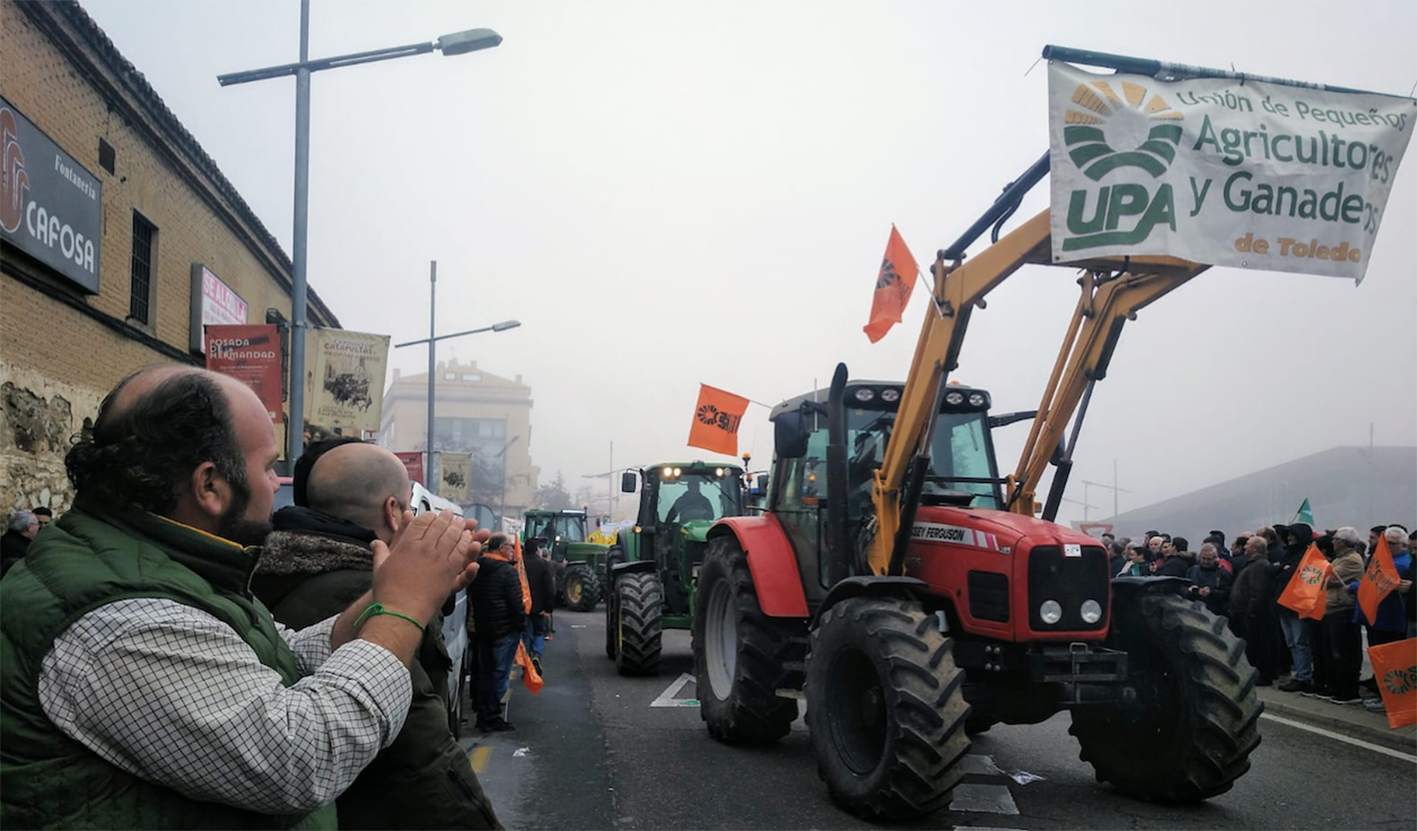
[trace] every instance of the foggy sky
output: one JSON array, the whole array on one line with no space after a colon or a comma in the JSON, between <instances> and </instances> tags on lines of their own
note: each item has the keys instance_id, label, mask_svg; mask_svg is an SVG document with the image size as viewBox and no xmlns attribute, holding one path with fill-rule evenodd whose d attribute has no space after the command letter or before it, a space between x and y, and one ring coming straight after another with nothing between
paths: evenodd
<instances>
[{"instance_id":1,"label":"foggy sky","mask_svg":"<svg viewBox=\"0 0 1417 831\"><path fill-rule=\"evenodd\" d=\"M311 57L424 41L470 27L493 27L506 39L498 49L458 57L424 56L313 75L309 281L348 329L389 334L395 343L428 336L428 260L439 261L438 330L443 334L516 317L522 328L445 343L438 352L506 377L522 374L535 400L531 454L546 483L562 470L570 487L607 485L580 477L615 467L708 456L684 445L700 381L770 404L826 383L839 359L858 377L899 378L907 371L927 299L922 282L903 323L875 346L860 331L892 221L924 268L1047 148L1046 67L1036 59L1048 43L1409 95L1417 79L1417 3L1123 3L751 2L312 2ZM1417 159L1400 169L1363 285L1335 278L1214 268L1143 312L1125 331L1107 379L1096 387L1067 497L1083 500L1082 479L1110 483L1116 459L1123 511L1342 444L1417 445ZM294 79L220 88L216 75L297 60L299 11L297 0L81 0L85 7L201 143L284 247L291 244ZM1035 268L1014 276L974 316L955 379L992 390L997 410L1036 408L1077 294L1072 271ZM741 447L766 468L773 448L765 408L752 406L740 432ZM998 434L1001 468L1011 470L1028 428L1023 423ZM426 371L426 350L392 350L390 363L408 373ZM1046 206L1046 185L1037 186L1016 216L1021 221ZM1111 493L1092 487L1093 519L1111 514ZM1065 504L1060 520L1082 519L1081 505Z\"/></svg>"}]
</instances>

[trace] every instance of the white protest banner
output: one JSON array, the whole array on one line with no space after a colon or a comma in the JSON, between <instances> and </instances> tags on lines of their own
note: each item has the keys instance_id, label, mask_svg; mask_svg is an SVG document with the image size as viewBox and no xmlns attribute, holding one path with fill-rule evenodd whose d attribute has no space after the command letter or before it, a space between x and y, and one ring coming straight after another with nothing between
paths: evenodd
<instances>
[{"instance_id":1,"label":"white protest banner","mask_svg":"<svg viewBox=\"0 0 1417 831\"><path fill-rule=\"evenodd\" d=\"M307 355L311 355L307 401L309 423L324 427L341 427L346 434L359 435L354 429L378 431L380 425L389 336L354 332L338 329L317 329L310 332L307 341Z\"/></svg>"},{"instance_id":2,"label":"white protest banner","mask_svg":"<svg viewBox=\"0 0 1417 831\"><path fill-rule=\"evenodd\" d=\"M1262 81L1219 78L1164 81L1141 75L1097 75L1057 61L1049 65L1049 98L1052 254L1058 263L1100 256L1170 255L1199 263L1363 279L1395 175L1417 121L1417 101L1407 98L1299 87Z\"/></svg>"}]
</instances>

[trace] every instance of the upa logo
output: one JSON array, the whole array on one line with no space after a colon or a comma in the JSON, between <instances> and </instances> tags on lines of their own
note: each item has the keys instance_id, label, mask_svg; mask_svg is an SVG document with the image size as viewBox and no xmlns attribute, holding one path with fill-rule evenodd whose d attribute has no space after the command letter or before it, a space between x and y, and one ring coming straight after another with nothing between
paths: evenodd
<instances>
[{"instance_id":1,"label":"upa logo","mask_svg":"<svg viewBox=\"0 0 1417 831\"><path fill-rule=\"evenodd\" d=\"M1087 179L1099 183L1118 171L1139 170L1152 180L1162 177L1174 160L1183 133L1179 121L1184 117L1161 97L1135 82L1122 82L1120 97L1107 80L1079 84L1064 115L1064 141L1071 161ZM1168 182L1153 186L1126 180L1094 189L1077 189L1070 194L1066 223L1071 236L1063 241L1062 250L1079 250L1103 246L1133 245L1145 240L1157 225L1165 224L1175 231L1175 214L1172 187Z\"/></svg>"},{"instance_id":2,"label":"upa logo","mask_svg":"<svg viewBox=\"0 0 1417 831\"><path fill-rule=\"evenodd\" d=\"M736 433L742 417L721 410L712 404L705 404L697 409L696 418L703 424L723 430L731 434Z\"/></svg>"},{"instance_id":3,"label":"upa logo","mask_svg":"<svg viewBox=\"0 0 1417 831\"><path fill-rule=\"evenodd\" d=\"M13 112L7 107L0 109L0 139L3 143L3 165L0 169L0 225L7 233L15 233L19 228L22 220L25 201L25 194L29 187L29 178L25 168L23 151L19 143L17 123Z\"/></svg>"}]
</instances>

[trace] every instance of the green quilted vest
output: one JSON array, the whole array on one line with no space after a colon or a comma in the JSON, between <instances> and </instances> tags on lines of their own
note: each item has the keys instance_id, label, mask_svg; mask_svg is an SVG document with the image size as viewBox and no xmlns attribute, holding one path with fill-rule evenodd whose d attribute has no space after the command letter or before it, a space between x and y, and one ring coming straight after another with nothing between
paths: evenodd
<instances>
[{"instance_id":1,"label":"green quilted vest","mask_svg":"<svg viewBox=\"0 0 1417 831\"><path fill-rule=\"evenodd\" d=\"M80 498L74 510L50 525L0 583L0 826L7 828L336 828L334 805L327 805L308 815L268 815L194 799L121 770L64 735L44 714L37 697L41 663L60 634L85 613L116 600L142 597L165 598L206 611L229 625L249 644L263 664L277 670L288 687L300 678L295 658L277 632L268 610L248 592L249 579L260 553L143 511L100 506Z\"/></svg>"}]
</instances>

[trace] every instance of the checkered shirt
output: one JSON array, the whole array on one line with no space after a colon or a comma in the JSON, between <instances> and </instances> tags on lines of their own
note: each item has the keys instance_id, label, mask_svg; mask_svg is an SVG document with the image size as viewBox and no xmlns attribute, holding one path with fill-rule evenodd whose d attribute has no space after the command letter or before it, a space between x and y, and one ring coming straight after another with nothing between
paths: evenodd
<instances>
[{"instance_id":1,"label":"checkered shirt","mask_svg":"<svg viewBox=\"0 0 1417 831\"><path fill-rule=\"evenodd\" d=\"M412 691L409 671L385 648L357 638L331 653L330 640L335 617L297 632L276 624L306 678L287 688L277 671L260 663L255 652L231 627L204 611L166 599L142 598L114 601L85 614L57 639L42 664L38 691L43 712L65 734L123 770L191 797L271 814L306 813L334 800L378 753L397 737L410 706Z\"/></svg>"}]
</instances>

